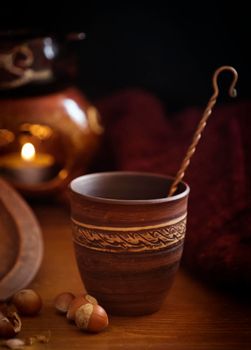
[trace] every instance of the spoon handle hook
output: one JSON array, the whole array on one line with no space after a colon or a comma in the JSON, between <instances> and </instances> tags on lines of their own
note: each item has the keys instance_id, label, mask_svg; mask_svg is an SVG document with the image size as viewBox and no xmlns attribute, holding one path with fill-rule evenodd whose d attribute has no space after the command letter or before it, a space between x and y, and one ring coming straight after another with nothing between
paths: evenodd
<instances>
[{"instance_id":1,"label":"spoon handle hook","mask_svg":"<svg viewBox=\"0 0 251 350\"><path fill-rule=\"evenodd\" d=\"M201 119L193 136L192 141L190 145L187 150L186 154L171 186L169 191L168 196L169 197L173 195L177 189L178 185L183 178L186 170L190 163L190 160L196 149L196 147L201 137L201 135L206 125L208 119L212 112L213 107L216 103L219 94L218 81L218 77L222 71L230 71L233 75L233 79L229 88L229 93L230 97L236 97L237 93L235 88L238 78L238 73L233 67L229 66L220 66L214 73L212 80L214 92L207 105L205 109Z\"/></svg>"}]
</instances>

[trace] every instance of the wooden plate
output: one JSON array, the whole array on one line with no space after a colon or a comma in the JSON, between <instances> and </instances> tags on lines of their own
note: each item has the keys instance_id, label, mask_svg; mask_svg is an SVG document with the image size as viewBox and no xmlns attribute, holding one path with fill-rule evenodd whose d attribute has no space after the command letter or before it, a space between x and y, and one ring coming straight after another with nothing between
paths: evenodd
<instances>
[{"instance_id":1,"label":"wooden plate","mask_svg":"<svg viewBox=\"0 0 251 350\"><path fill-rule=\"evenodd\" d=\"M27 286L35 276L42 262L43 250L43 241L40 227L31 209L18 193L9 185L5 181L0 178L0 300L6 300L17 291Z\"/></svg>"}]
</instances>

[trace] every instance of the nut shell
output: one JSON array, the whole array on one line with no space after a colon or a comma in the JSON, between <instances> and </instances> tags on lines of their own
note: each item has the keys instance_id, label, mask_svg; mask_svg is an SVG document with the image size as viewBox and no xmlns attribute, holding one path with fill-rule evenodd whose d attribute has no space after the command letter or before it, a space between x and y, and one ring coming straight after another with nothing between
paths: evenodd
<instances>
[{"instance_id":1,"label":"nut shell","mask_svg":"<svg viewBox=\"0 0 251 350\"><path fill-rule=\"evenodd\" d=\"M94 305L90 303L88 303L81 306L80 307L76 312L75 318L75 322L78 328L85 330L89 332L97 333L101 331L108 326L109 322L107 314L105 310L99 305Z\"/></svg>"},{"instance_id":2,"label":"nut shell","mask_svg":"<svg viewBox=\"0 0 251 350\"><path fill-rule=\"evenodd\" d=\"M59 313L66 314L68 310L71 303L75 298L74 294L73 294L70 292L65 292L60 294L55 298L54 303L54 305L56 309Z\"/></svg>"},{"instance_id":3,"label":"nut shell","mask_svg":"<svg viewBox=\"0 0 251 350\"><path fill-rule=\"evenodd\" d=\"M4 345L10 349L23 349L25 347L25 343L22 339L14 338L13 339L9 339L4 342L3 345Z\"/></svg>"},{"instance_id":4,"label":"nut shell","mask_svg":"<svg viewBox=\"0 0 251 350\"><path fill-rule=\"evenodd\" d=\"M70 303L67 314L67 319L70 321L74 321L75 319L75 314L78 308L83 305L89 303L95 305L99 304L98 303L96 299L90 295L88 294L83 294L78 296Z\"/></svg>"},{"instance_id":5,"label":"nut shell","mask_svg":"<svg viewBox=\"0 0 251 350\"><path fill-rule=\"evenodd\" d=\"M11 338L16 335L16 334L13 327L9 321L6 317L1 317L1 313L0 315L0 338Z\"/></svg>"},{"instance_id":6,"label":"nut shell","mask_svg":"<svg viewBox=\"0 0 251 350\"><path fill-rule=\"evenodd\" d=\"M0 338L11 338L13 337L20 332L22 324L20 319L16 312L14 312L7 310L7 312L6 313L0 312Z\"/></svg>"},{"instance_id":7,"label":"nut shell","mask_svg":"<svg viewBox=\"0 0 251 350\"><path fill-rule=\"evenodd\" d=\"M12 303L14 304L18 311L21 315L32 316L34 316L38 314L42 307L42 300L39 294L33 290L31 289L23 289L14 294L14 295L12 299Z\"/></svg>"}]
</instances>

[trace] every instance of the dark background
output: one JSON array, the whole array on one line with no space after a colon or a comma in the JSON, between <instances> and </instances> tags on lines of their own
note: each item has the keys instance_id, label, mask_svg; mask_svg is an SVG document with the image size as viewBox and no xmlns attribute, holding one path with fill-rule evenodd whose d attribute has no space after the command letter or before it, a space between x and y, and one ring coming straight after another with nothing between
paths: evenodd
<instances>
[{"instance_id":1,"label":"dark background","mask_svg":"<svg viewBox=\"0 0 251 350\"><path fill-rule=\"evenodd\" d=\"M233 65L239 72L238 92L240 98L250 98L250 60L248 54L250 47L250 27L249 12L245 5L236 2L232 4L221 2L217 3L205 1L199 3L185 2L166 2L162 4L156 1L140 3L122 2L89 2L79 1L57 2L39 2L20 4L13 3L1 5L0 26L6 29L22 27L27 27L34 31L39 30L48 33L66 33L70 31L82 31L86 32L86 38L77 49L79 60L79 73L78 80L79 84L91 99L103 97L121 88L140 87L152 92L164 102L168 110L172 111L177 110L189 105L204 105L211 93L211 77L214 70L221 65ZM230 82L228 74L221 79L221 84L226 85ZM228 100L227 94L224 90L220 103Z\"/></svg>"}]
</instances>

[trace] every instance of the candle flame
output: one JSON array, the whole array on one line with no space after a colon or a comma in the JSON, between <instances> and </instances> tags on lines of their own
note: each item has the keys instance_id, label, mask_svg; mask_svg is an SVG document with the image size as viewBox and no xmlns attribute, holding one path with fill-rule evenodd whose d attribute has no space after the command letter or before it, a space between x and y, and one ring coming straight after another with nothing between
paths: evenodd
<instances>
[{"instance_id":1,"label":"candle flame","mask_svg":"<svg viewBox=\"0 0 251 350\"><path fill-rule=\"evenodd\" d=\"M25 143L22 147L21 151L21 155L22 159L26 161L30 161L34 159L35 158L35 154L36 154L35 148L32 143Z\"/></svg>"}]
</instances>

